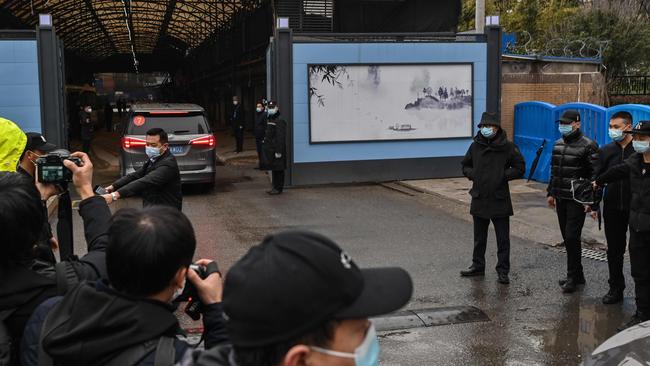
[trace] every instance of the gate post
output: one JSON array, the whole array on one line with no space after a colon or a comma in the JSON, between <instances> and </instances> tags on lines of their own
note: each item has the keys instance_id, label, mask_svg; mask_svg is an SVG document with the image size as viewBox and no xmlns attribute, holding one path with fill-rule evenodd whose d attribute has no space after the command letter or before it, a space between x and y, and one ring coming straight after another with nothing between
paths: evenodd
<instances>
[{"instance_id":1,"label":"gate post","mask_svg":"<svg viewBox=\"0 0 650 366\"><path fill-rule=\"evenodd\" d=\"M499 25L495 26L491 25L486 27L485 30L487 37L487 70L486 81L487 79L486 112L495 112L500 120L501 114L501 78L502 80L501 64L502 29Z\"/></svg>"},{"instance_id":2,"label":"gate post","mask_svg":"<svg viewBox=\"0 0 650 366\"><path fill-rule=\"evenodd\" d=\"M282 114L287 122L286 151L287 169L285 172L285 177L286 185L291 186L293 183L293 163L294 161L293 152L293 80L292 75L293 69L292 46L293 48L292 30L289 28L283 28L277 27L274 39L274 62L273 69L274 73L272 77L274 97L282 111Z\"/></svg>"}]
</instances>

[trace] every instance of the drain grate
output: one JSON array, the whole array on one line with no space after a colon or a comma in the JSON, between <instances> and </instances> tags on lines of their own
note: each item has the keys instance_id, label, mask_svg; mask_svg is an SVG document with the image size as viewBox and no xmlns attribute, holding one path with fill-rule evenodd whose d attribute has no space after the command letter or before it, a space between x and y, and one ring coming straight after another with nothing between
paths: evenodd
<instances>
[{"instance_id":1,"label":"drain grate","mask_svg":"<svg viewBox=\"0 0 650 366\"><path fill-rule=\"evenodd\" d=\"M605 251L582 248L582 257L585 258L603 262L607 262L607 255ZM566 253L566 249L565 248L561 248L559 252Z\"/></svg>"}]
</instances>

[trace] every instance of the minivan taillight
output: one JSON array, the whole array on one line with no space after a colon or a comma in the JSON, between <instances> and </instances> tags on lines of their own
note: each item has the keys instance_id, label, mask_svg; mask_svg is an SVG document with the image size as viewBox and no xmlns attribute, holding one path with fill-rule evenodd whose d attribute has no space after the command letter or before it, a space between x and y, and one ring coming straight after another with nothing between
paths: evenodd
<instances>
[{"instance_id":1,"label":"minivan taillight","mask_svg":"<svg viewBox=\"0 0 650 366\"><path fill-rule=\"evenodd\" d=\"M190 145L197 145L210 147L214 147L216 142L215 139L214 135L209 135L198 138L197 138L190 140Z\"/></svg>"},{"instance_id":2,"label":"minivan taillight","mask_svg":"<svg viewBox=\"0 0 650 366\"><path fill-rule=\"evenodd\" d=\"M146 146L146 142L145 140L129 137L123 137L122 140L122 148L127 149Z\"/></svg>"}]
</instances>

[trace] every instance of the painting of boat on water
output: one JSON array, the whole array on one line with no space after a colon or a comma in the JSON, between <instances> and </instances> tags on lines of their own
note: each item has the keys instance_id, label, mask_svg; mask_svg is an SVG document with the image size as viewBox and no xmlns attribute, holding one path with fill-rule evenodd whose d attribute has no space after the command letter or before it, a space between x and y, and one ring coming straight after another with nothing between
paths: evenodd
<instances>
[{"instance_id":1,"label":"painting of boat on water","mask_svg":"<svg viewBox=\"0 0 650 366\"><path fill-rule=\"evenodd\" d=\"M309 77L310 143L363 141L456 138L472 136L473 77L472 64L339 65L308 65Z\"/></svg>"}]
</instances>

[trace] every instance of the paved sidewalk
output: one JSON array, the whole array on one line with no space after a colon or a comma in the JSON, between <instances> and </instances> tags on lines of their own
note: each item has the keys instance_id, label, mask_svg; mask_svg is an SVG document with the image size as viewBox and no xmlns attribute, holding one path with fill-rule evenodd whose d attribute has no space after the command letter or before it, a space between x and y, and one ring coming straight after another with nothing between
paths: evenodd
<instances>
[{"instance_id":1,"label":"paved sidewalk","mask_svg":"<svg viewBox=\"0 0 650 366\"><path fill-rule=\"evenodd\" d=\"M510 187L515 215L511 219L514 224L526 225L530 228L526 233L526 239L553 246L559 246L562 241L555 212L546 206L546 184L535 182L528 183L524 180L510 181ZM468 212L471 199L469 192L472 183L465 178L450 178L446 179L412 180L399 182L399 184L414 190L443 197L466 206ZM604 248L606 243L604 231L598 231L598 222L587 217L583 231L583 244L589 247Z\"/></svg>"}]
</instances>

